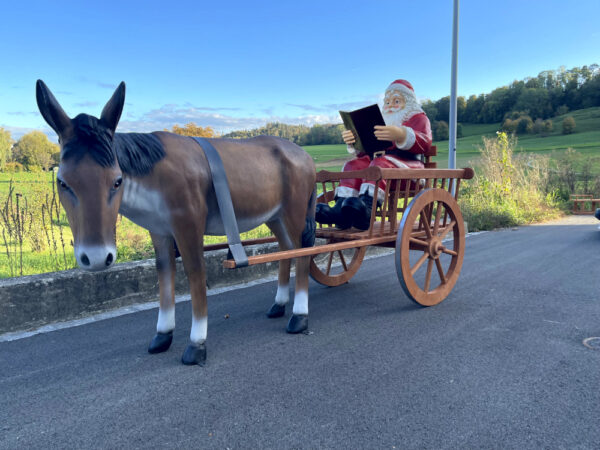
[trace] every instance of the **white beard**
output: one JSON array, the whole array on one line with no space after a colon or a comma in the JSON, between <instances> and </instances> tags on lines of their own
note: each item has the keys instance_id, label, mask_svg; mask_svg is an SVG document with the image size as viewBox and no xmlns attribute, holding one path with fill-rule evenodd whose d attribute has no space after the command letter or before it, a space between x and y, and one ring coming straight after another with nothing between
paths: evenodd
<instances>
[{"instance_id":1,"label":"white beard","mask_svg":"<svg viewBox=\"0 0 600 450\"><path fill-rule=\"evenodd\" d=\"M406 103L404 108L400 110L393 112L382 112L383 117L386 125L389 126L400 126L414 115L423 112L422 108L420 106L416 101L416 99L408 98L407 99L405 95Z\"/></svg>"}]
</instances>

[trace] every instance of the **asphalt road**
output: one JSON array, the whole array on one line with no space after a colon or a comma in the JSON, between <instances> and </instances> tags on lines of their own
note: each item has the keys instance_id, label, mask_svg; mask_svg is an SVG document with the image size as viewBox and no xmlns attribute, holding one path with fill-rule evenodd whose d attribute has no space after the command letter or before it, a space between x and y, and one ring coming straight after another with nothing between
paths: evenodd
<instances>
[{"instance_id":1,"label":"asphalt road","mask_svg":"<svg viewBox=\"0 0 600 450\"><path fill-rule=\"evenodd\" d=\"M437 307L421 308L406 298L398 283L392 255L366 261L351 283L333 289L310 283L310 335L287 335L284 331L287 318L269 320L264 316L277 290L274 282L210 296L208 362L205 367L186 367L179 362L189 334L190 302L177 304L178 326L172 348L164 354L150 355L145 352L155 327L156 309L0 344L0 448L520 448L600 448L600 345L590 349L582 343L586 338L600 336L600 285L599 268L600 231L594 218L569 218L559 223L468 236L463 272L451 295Z\"/></svg>"}]
</instances>

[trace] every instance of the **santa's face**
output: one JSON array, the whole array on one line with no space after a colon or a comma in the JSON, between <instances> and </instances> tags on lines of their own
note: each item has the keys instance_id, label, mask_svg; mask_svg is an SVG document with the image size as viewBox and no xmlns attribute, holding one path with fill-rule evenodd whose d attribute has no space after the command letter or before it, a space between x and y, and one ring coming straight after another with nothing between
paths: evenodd
<instances>
[{"instance_id":1,"label":"santa's face","mask_svg":"<svg viewBox=\"0 0 600 450\"><path fill-rule=\"evenodd\" d=\"M406 105L406 101L404 97L400 92L396 91L390 91L385 94L384 100L383 111L385 114L389 114L397 112L403 109Z\"/></svg>"}]
</instances>

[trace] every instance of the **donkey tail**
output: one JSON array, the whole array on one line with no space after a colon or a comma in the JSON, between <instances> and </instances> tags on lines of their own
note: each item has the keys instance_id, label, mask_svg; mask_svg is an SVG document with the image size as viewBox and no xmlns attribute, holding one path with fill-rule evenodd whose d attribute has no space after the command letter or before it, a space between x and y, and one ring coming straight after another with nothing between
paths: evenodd
<instances>
[{"instance_id":1,"label":"donkey tail","mask_svg":"<svg viewBox=\"0 0 600 450\"><path fill-rule=\"evenodd\" d=\"M306 217L305 227L302 233L302 238L301 242L303 247L310 247L314 246L315 241L316 225L315 218L316 196L316 187L314 188L309 200Z\"/></svg>"}]
</instances>

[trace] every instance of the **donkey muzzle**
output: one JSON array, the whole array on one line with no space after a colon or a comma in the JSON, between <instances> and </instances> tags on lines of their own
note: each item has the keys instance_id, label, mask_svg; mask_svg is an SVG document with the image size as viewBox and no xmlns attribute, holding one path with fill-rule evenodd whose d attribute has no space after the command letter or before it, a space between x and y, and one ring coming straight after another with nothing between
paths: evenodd
<instances>
[{"instance_id":1,"label":"donkey muzzle","mask_svg":"<svg viewBox=\"0 0 600 450\"><path fill-rule=\"evenodd\" d=\"M89 246L81 245L75 251L76 259L79 266L82 270L91 271L98 271L106 269L111 266L116 259L116 248L113 246Z\"/></svg>"}]
</instances>

